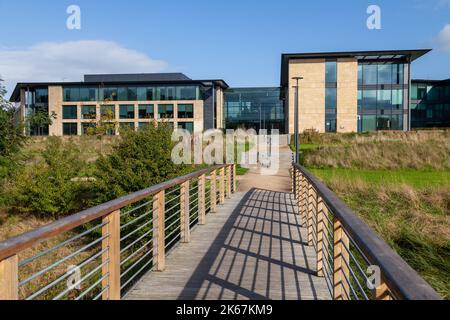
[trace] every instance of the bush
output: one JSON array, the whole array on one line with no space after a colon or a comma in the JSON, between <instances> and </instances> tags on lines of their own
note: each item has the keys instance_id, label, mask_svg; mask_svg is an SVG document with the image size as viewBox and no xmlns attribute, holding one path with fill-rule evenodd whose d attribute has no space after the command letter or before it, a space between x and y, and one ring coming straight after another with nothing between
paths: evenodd
<instances>
[{"instance_id":1,"label":"bush","mask_svg":"<svg viewBox=\"0 0 450 320\"><path fill-rule=\"evenodd\" d=\"M141 190L194 170L192 166L176 165L171 161L171 152L176 143L171 141L171 136L173 131L169 126L160 124L159 126L150 125L146 128L137 132L129 130L123 130L119 142L114 146L112 151L109 155L100 157L97 161L97 168L95 176L96 180L95 185L96 203L102 203L133 192Z\"/></svg>"},{"instance_id":2,"label":"bush","mask_svg":"<svg viewBox=\"0 0 450 320\"><path fill-rule=\"evenodd\" d=\"M41 215L50 215L55 218L70 214L82 209L86 203L86 199L89 195L89 185L77 178L85 163L80 160L80 151L74 143L70 142L63 142L60 138L52 137L48 139L46 147L41 153L39 159L33 159L33 163L26 165L15 177L15 182L11 192L11 207L21 213L31 213Z\"/></svg>"}]
</instances>

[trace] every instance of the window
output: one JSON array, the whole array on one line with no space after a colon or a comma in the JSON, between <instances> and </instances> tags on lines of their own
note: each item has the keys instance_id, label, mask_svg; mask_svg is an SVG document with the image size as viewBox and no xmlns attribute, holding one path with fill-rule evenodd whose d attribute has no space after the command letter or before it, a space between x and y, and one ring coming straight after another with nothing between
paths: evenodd
<instances>
[{"instance_id":1,"label":"window","mask_svg":"<svg viewBox=\"0 0 450 320\"><path fill-rule=\"evenodd\" d=\"M395 64L394 63L392 73L393 71L393 84L397 84L399 85L404 84L404 65L402 64Z\"/></svg>"},{"instance_id":2,"label":"window","mask_svg":"<svg viewBox=\"0 0 450 320\"><path fill-rule=\"evenodd\" d=\"M326 132L336 132L337 130L337 123L336 114L326 114L326 122L325 120L326 128L325 126Z\"/></svg>"},{"instance_id":3,"label":"window","mask_svg":"<svg viewBox=\"0 0 450 320\"><path fill-rule=\"evenodd\" d=\"M178 118L187 118L191 119L194 118L194 108L192 104L179 104L178 107Z\"/></svg>"},{"instance_id":4,"label":"window","mask_svg":"<svg viewBox=\"0 0 450 320\"><path fill-rule=\"evenodd\" d=\"M416 84L412 84L411 87L411 99L414 100L418 100L418 85Z\"/></svg>"},{"instance_id":5,"label":"window","mask_svg":"<svg viewBox=\"0 0 450 320\"><path fill-rule=\"evenodd\" d=\"M176 99L179 100L198 100L199 98L198 89L200 89L196 86L178 86L180 87L176 87Z\"/></svg>"},{"instance_id":6,"label":"window","mask_svg":"<svg viewBox=\"0 0 450 320\"><path fill-rule=\"evenodd\" d=\"M377 83L377 65L363 65L363 84L366 85L376 85Z\"/></svg>"},{"instance_id":7,"label":"window","mask_svg":"<svg viewBox=\"0 0 450 320\"><path fill-rule=\"evenodd\" d=\"M364 90L363 93L363 110L372 110L376 109L377 105L377 91L375 90Z\"/></svg>"},{"instance_id":8,"label":"window","mask_svg":"<svg viewBox=\"0 0 450 320\"><path fill-rule=\"evenodd\" d=\"M100 100L105 101L117 101L118 99L118 89L116 88L111 87L107 87L105 88L101 88L100 91Z\"/></svg>"},{"instance_id":9,"label":"window","mask_svg":"<svg viewBox=\"0 0 450 320\"><path fill-rule=\"evenodd\" d=\"M170 105L158 105L158 109L159 117L160 119L164 119L173 118L174 116L174 107L171 103Z\"/></svg>"},{"instance_id":10,"label":"window","mask_svg":"<svg viewBox=\"0 0 450 320\"><path fill-rule=\"evenodd\" d=\"M38 104L48 104L48 89L36 89L35 92L35 103Z\"/></svg>"},{"instance_id":11,"label":"window","mask_svg":"<svg viewBox=\"0 0 450 320\"><path fill-rule=\"evenodd\" d=\"M137 88L133 87L119 87L118 90L118 100L121 101L136 101L137 99Z\"/></svg>"},{"instance_id":12,"label":"window","mask_svg":"<svg viewBox=\"0 0 450 320\"><path fill-rule=\"evenodd\" d=\"M363 67L362 65L358 65L358 85L363 85Z\"/></svg>"},{"instance_id":13,"label":"window","mask_svg":"<svg viewBox=\"0 0 450 320\"><path fill-rule=\"evenodd\" d=\"M337 62L335 61L329 61L327 62L326 63L326 83L336 83L337 81Z\"/></svg>"},{"instance_id":14,"label":"window","mask_svg":"<svg viewBox=\"0 0 450 320\"><path fill-rule=\"evenodd\" d=\"M154 105L139 105L139 119L153 119L154 117Z\"/></svg>"},{"instance_id":15,"label":"window","mask_svg":"<svg viewBox=\"0 0 450 320\"><path fill-rule=\"evenodd\" d=\"M363 92L362 90L358 90L358 109L360 110L362 108L363 102Z\"/></svg>"},{"instance_id":16,"label":"window","mask_svg":"<svg viewBox=\"0 0 450 320\"><path fill-rule=\"evenodd\" d=\"M378 116L377 121L377 130L390 130L391 128L391 116Z\"/></svg>"},{"instance_id":17,"label":"window","mask_svg":"<svg viewBox=\"0 0 450 320\"><path fill-rule=\"evenodd\" d=\"M362 131L365 132L376 131L376 116L374 115L363 115L361 116L362 124Z\"/></svg>"},{"instance_id":18,"label":"window","mask_svg":"<svg viewBox=\"0 0 450 320\"><path fill-rule=\"evenodd\" d=\"M377 96L378 94L377 101L377 108L380 109L392 109L392 91L390 90L378 90Z\"/></svg>"},{"instance_id":19,"label":"window","mask_svg":"<svg viewBox=\"0 0 450 320\"><path fill-rule=\"evenodd\" d=\"M108 119L112 120L116 118L115 111L115 105L102 105L101 108L101 115L103 119Z\"/></svg>"},{"instance_id":20,"label":"window","mask_svg":"<svg viewBox=\"0 0 450 320\"><path fill-rule=\"evenodd\" d=\"M94 123L82 123L82 134L85 135L90 135L94 133L95 132L93 132L96 127L96 124Z\"/></svg>"},{"instance_id":21,"label":"window","mask_svg":"<svg viewBox=\"0 0 450 320\"><path fill-rule=\"evenodd\" d=\"M81 87L79 93L80 97L79 98L80 101L97 101L98 99L98 90L97 88Z\"/></svg>"},{"instance_id":22,"label":"window","mask_svg":"<svg viewBox=\"0 0 450 320\"><path fill-rule=\"evenodd\" d=\"M193 133L194 129L194 123L192 122L179 122L178 124L178 128L181 129L183 129L189 131L191 133Z\"/></svg>"},{"instance_id":23,"label":"window","mask_svg":"<svg viewBox=\"0 0 450 320\"><path fill-rule=\"evenodd\" d=\"M119 111L120 115L120 119L134 119L135 117L135 110L134 105L120 105Z\"/></svg>"},{"instance_id":24,"label":"window","mask_svg":"<svg viewBox=\"0 0 450 320\"><path fill-rule=\"evenodd\" d=\"M63 123L63 135L66 136L71 136L78 135L78 124L76 123Z\"/></svg>"},{"instance_id":25,"label":"window","mask_svg":"<svg viewBox=\"0 0 450 320\"><path fill-rule=\"evenodd\" d=\"M335 88L326 88L326 92L325 103L326 109L336 109L337 107L337 89Z\"/></svg>"},{"instance_id":26,"label":"window","mask_svg":"<svg viewBox=\"0 0 450 320\"><path fill-rule=\"evenodd\" d=\"M387 64L383 65L382 64L378 65L378 84L392 84L392 66L391 64Z\"/></svg>"},{"instance_id":27,"label":"window","mask_svg":"<svg viewBox=\"0 0 450 320\"><path fill-rule=\"evenodd\" d=\"M64 87L63 92L64 96L64 100L65 102L69 102L80 101L80 92L79 88L75 87Z\"/></svg>"},{"instance_id":28,"label":"window","mask_svg":"<svg viewBox=\"0 0 450 320\"><path fill-rule=\"evenodd\" d=\"M399 110L403 108L403 90L393 90L392 93L392 106L395 110Z\"/></svg>"},{"instance_id":29,"label":"window","mask_svg":"<svg viewBox=\"0 0 450 320\"><path fill-rule=\"evenodd\" d=\"M66 120L70 120L77 119L77 106L75 105L72 105L68 106L63 106L63 119Z\"/></svg>"},{"instance_id":30,"label":"window","mask_svg":"<svg viewBox=\"0 0 450 320\"><path fill-rule=\"evenodd\" d=\"M88 120L96 119L96 106L94 105L86 105L82 106L82 119L86 119L84 120L90 119Z\"/></svg>"}]
</instances>

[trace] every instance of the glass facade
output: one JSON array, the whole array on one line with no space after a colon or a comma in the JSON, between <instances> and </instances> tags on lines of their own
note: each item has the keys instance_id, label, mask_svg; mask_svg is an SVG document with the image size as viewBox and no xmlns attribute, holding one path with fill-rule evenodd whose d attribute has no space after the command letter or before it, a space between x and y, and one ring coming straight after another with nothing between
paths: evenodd
<instances>
[{"instance_id":1,"label":"glass facade","mask_svg":"<svg viewBox=\"0 0 450 320\"><path fill-rule=\"evenodd\" d=\"M413 82L411 89L411 128L429 128L450 127L450 80L439 82Z\"/></svg>"},{"instance_id":2,"label":"glass facade","mask_svg":"<svg viewBox=\"0 0 450 320\"><path fill-rule=\"evenodd\" d=\"M154 105L139 105L139 119L153 119L154 117Z\"/></svg>"},{"instance_id":3,"label":"glass facade","mask_svg":"<svg viewBox=\"0 0 450 320\"><path fill-rule=\"evenodd\" d=\"M65 102L92 101L151 101L190 100L201 100L202 98L200 87L197 85L188 85L186 86L116 86L101 87L87 86L65 86L63 89L63 97Z\"/></svg>"},{"instance_id":4,"label":"glass facade","mask_svg":"<svg viewBox=\"0 0 450 320\"><path fill-rule=\"evenodd\" d=\"M158 105L158 113L159 119L167 119L174 118L174 105L170 104L167 105Z\"/></svg>"},{"instance_id":5,"label":"glass facade","mask_svg":"<svg viewBox=\"0 0 450 320\"><path fill-rule=\"evenodd\" d=\"M404 107L405 92L408 90L408 86L405 82L405 67L403 63L398 63L391 61L381 61L379 62L361 62L358 67L358 132L366 132L380 130L404 130L404 125L403 121L405 112Z\"/></svg>"},{"instance_id":6,"label":"glass facade","mask_svg":"<svg viewBox=\"0 0 450 320\"><path fill-rule=\"evenodd\" d=\"M265 129L270 132L273 129L278 129L281 135L286 133L286 118L284 106L284 102L281 98L281 88L235 88L224 91L224 109L225 125L226 129L235 129L239 128L260 130Z\"/></svg>"},{"instance_id":7,"label":"glass facade","mask_svg":"<svg viewBox=\"0 0 450 320\"><path fill-rule=\"evenodd\" d=\"M87 120L95 120L96 118L96 106L94 105L84 105L81 107L82 113L82 119Z\"/></svg>"},{"instance_id":8,"label":"glass facade","mask_svg":"<svg viewBox=\"0 0 450 320\"><path fill-rule=\"evenodd\" d=\"M119 115L120 119L134 119L135 117L135 110L134 105L120 105L119 108Z\"/></svg>"},{"instance_id":9,"label":"glass facade","mask_svg":"<svg viewBox=\"0 0 450 320\"><path fill-rule=\"evenodd\" d=\"M179 104L178 107L178 118L193 119L194 117L194 106L191 104Z\"/></svg>"}]
</instances>

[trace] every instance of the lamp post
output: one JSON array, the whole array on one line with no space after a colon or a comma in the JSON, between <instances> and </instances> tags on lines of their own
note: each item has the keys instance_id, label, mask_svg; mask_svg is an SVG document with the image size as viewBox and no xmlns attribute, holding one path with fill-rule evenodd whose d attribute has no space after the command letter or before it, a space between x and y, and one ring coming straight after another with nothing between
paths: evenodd
<instances>
[{"instance_id":1,"label":"lamp post","mask_svg":"<svg viewBox=\"0 0 450 320\"><path fill-rule=\"evenodd\" d=\"M299 80L303 80L303 77L299 76L297 77L293 77L292 79L296 81L296 86L294 86L295 90L295 108L294 112L295 116L294 115L295 121L295 164L299 164L300 161L299 156Z\"/></svg>"}]
</instances>

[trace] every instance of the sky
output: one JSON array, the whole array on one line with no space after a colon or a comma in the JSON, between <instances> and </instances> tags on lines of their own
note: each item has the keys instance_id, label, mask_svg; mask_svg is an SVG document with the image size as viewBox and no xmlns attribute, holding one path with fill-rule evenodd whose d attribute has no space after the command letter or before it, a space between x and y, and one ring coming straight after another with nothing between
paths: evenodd
<instances>
[{"instance_id":1,"label":"sky","mask_svg":"<svg viewBox=\"0 0 450 320\"><path fill-rule=\"evenodd\" d=\"M232 87L279 86L281 53L408 49L431 48L433 52L413 63L412 77L424 79L450 79L450 0L342 0L338 1L322 0L309 1L297 0L228 0L222 1L200 0L129 0L125 1L87 0L24 0L18 1L0 0L0 77L4 79L7 88L10 92L18 81L81 81L83 74L98 73L182 72L194 79L223 79ZM369 16L366 11L369 5L378 5L381 10L381 30L368 30L366 22ZM70 15L66 12L69 5L78 5L81 11L81 30L69 30L65 23Z\"/></svg>"}]
</instances>

